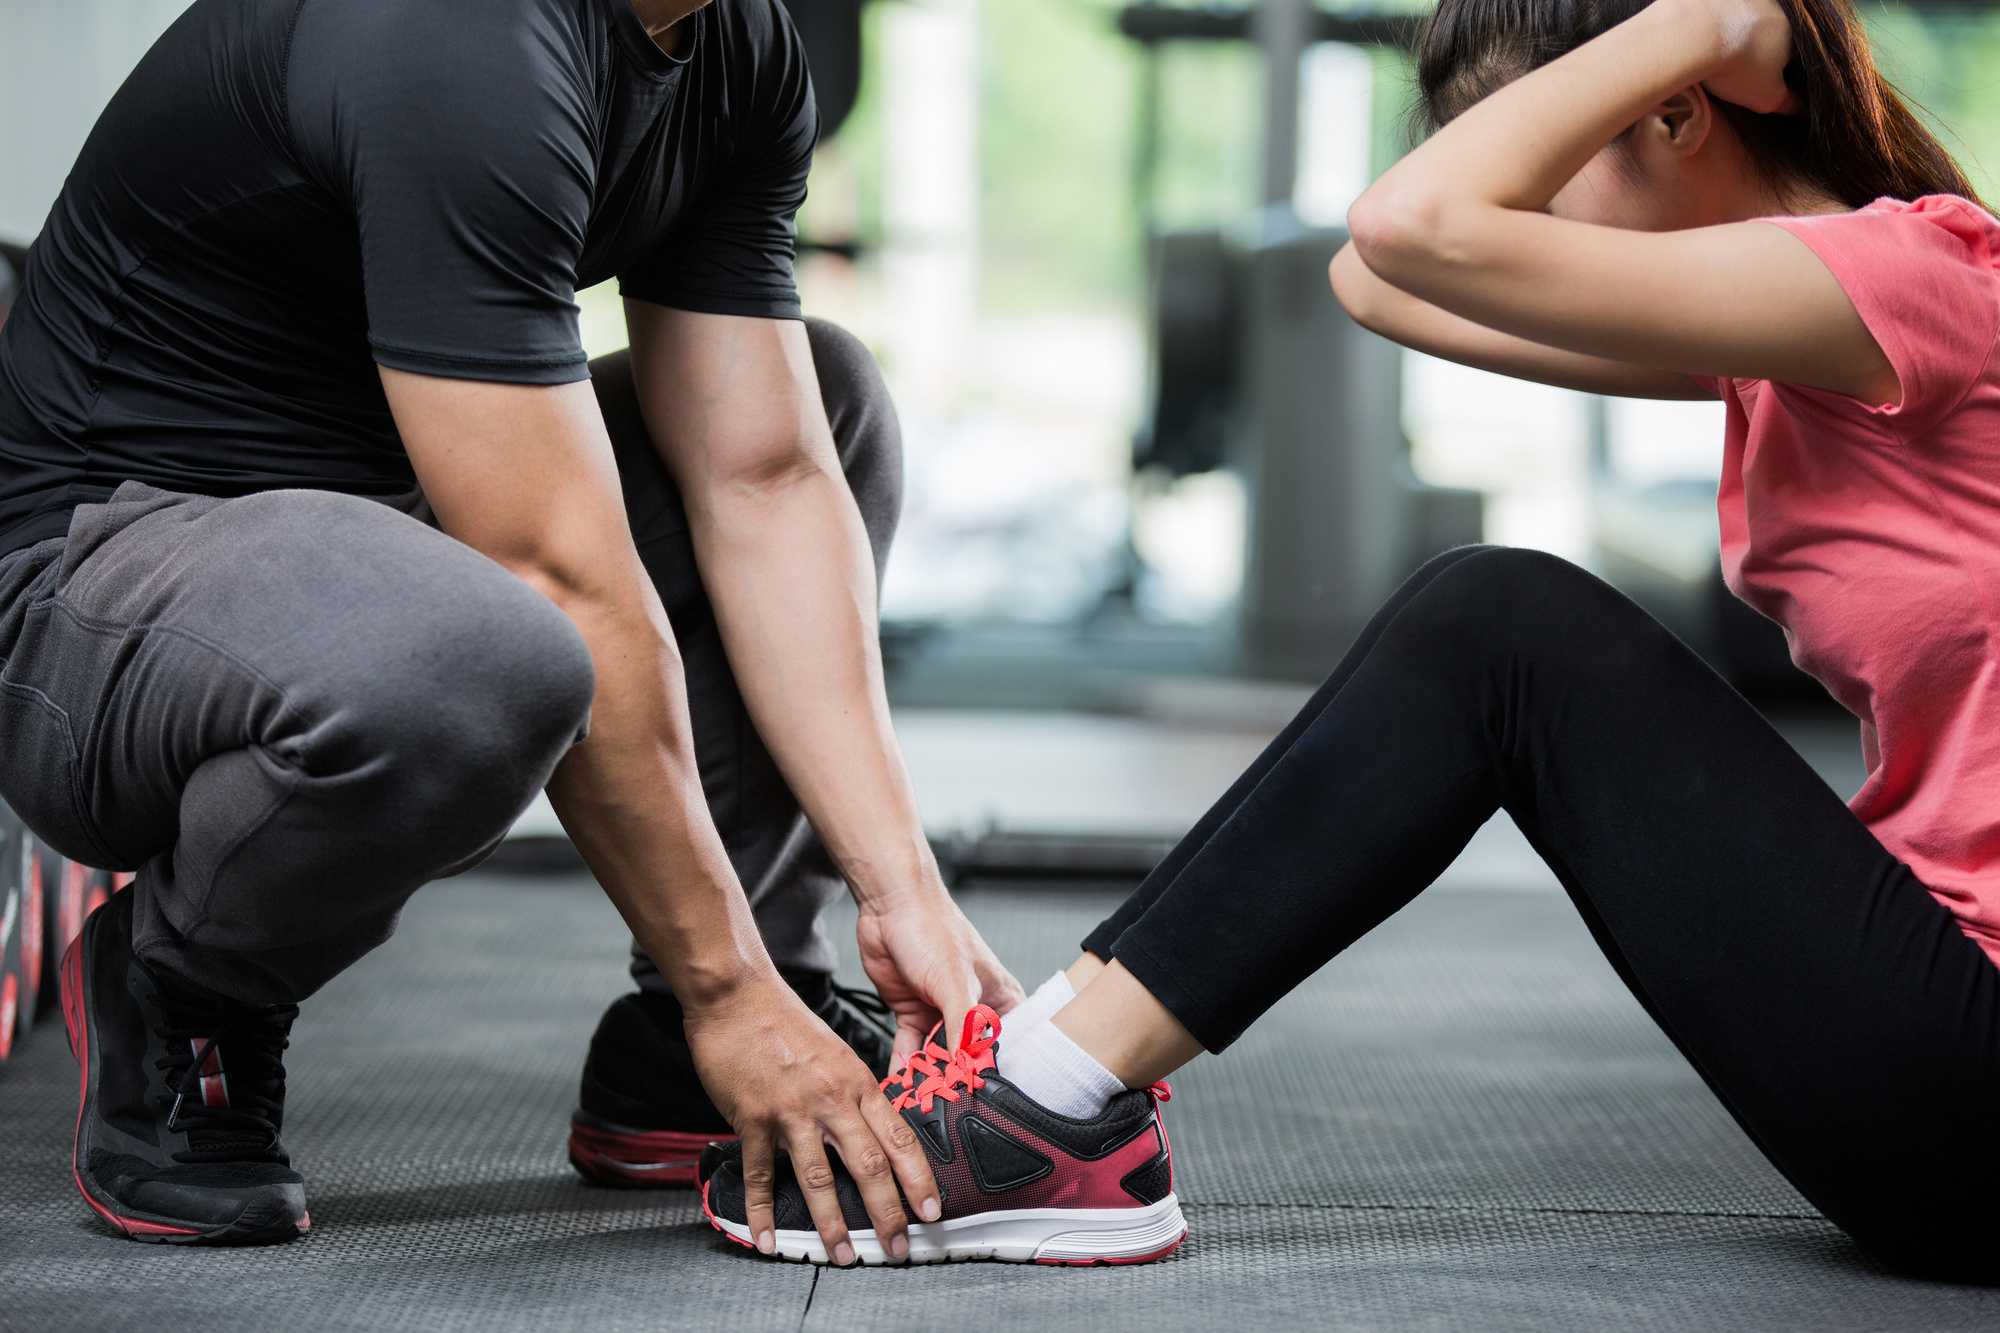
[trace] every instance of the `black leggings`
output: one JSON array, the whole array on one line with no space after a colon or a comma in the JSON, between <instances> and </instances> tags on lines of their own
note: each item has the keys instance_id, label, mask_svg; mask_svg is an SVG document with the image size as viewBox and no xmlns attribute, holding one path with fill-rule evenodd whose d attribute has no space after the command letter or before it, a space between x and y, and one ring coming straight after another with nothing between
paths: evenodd
<instances>
[{"instance_id":1,"label":"black leggings","mask_svg":"<svg viewBox=\"0 0 2000 1333\"><path fill-rule=\"evenodd\" d=\"M1961 1279L2000 1280L2000 971L1792 749L1742 698L1638 607L1586 572L1541 553L1474 546L1432 560L1382 609L1308 705L1125 904L1083 943L1092 954L1121 961L1210 1050L1221 1051L1274 1002L1429 885L1496 809L1505 808L1557 875L1616 971L1765 1154L1835 1224L1902 1268Z\"/></svg>"}]
</instances>

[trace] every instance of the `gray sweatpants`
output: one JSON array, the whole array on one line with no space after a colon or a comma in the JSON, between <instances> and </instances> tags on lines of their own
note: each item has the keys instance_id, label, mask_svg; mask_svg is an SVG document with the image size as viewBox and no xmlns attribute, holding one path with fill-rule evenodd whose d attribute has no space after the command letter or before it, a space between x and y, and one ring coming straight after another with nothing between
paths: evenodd
<instances>
[{"instance_id":1,"label":"gray sweatpants","mask_svg":"<svg viewBox=\"0 0 2000 1333\"><path fill-rule=\"evenodd\" d=\"M594 675L583 639L553 605L494 563L391 505L328 492L283 490L230 499L174 494L127 482L108 503L79 506L67 534L0 560L0 794L59 852L90 865L135 871L135 946L147 963L229 997L260 1004L299 1001L388 937L404 902L425 882L473 866L492 849L585 728ZM703 788L776 963L789 970L831 972L834 959L817 917L843 887L743 710L696 567L679 495L646 436L623 354L592 364L640 553L670 615L685 666ZM808 323L827 410L881 568L900 502L900 444L892 407L869 353L836 327ZM642 955L633 964L643 986L665 984Z\"/></svg>"}]
</instances>

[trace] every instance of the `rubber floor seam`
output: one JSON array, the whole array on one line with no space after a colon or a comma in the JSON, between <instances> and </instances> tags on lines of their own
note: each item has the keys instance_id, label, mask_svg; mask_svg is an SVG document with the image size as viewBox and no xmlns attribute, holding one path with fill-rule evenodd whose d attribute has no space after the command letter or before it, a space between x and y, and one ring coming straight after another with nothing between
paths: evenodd
<instances>
[{"instance_id":1,"label":"rubber floor seam","mask_svg":"<svg viewBox=\"0 0 2000 1333\"><path fill-rule=\"evenodd\" d=\"M799 1333L803 1333L810 1318L810 1313L822 1270L820 1267L814 1266L812 1280L798 1326Z\"/></svg>"}]
</instances>

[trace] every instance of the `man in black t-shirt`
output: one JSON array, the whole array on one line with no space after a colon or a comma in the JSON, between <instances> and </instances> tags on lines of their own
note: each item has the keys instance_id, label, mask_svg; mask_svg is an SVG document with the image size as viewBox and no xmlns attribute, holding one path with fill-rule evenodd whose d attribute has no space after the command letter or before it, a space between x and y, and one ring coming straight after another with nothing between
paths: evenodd
<instances>
[{"instance_id":1,"label":"man in black t-shirt","mask_svg":"<svg viewBox=\"0 0 2000 1333\"><path fill-rule=\"evenodd\" d=\"M613 1005L593 1042L571 1144L578 1167L604 1180L659 1182L707 1138L742 1132L755 1232L771 1230L768 1163L789 1148L831 1254L847 1242L822 1144L839 1148L891 1254L906 1228L898 1183L919 1216L936 1216L937 1191L921 1149L853 1051L869 1043L834 996L819 911L846 880L861 907L861 954L910 1049L934 1021L1021 994L943 891L890 729L875 638L875 586L895 515L899 467L893 413L868 355L837 329L800 320L790 253L817 125L803 52L774 0L221 0L197 0L142 61L101 116L35 245L0 351L0 794L65 855L139 875L88 927L64 967L64 997L87 1073L75 1161L86 1202L134 1237L236 1243L287 1237L306 1224L303 1184L280 1145L284 1039L297 1003L386 937L410 893L483 857L544 785L587 862L634 930L641 993ZM585 364L573 293L615 276L626 300L630 353Z\"/></svg>"}]
</instances>

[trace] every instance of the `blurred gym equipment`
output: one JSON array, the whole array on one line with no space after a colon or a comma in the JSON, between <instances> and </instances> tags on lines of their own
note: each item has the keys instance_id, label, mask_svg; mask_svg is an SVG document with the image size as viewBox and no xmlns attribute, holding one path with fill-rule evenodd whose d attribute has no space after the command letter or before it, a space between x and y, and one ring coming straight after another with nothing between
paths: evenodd
<instances>
[{"instance_id":1,"label":"blurred gym equipment","mask_svg":"<svg viewBox=\"0 0 2000 1333\"><path fill-rule=\"evenodd\" d=\"M1441 550L1482 539L1480 494L1427 487L1414 478L1401 430L1401 352L1348 321L1329 291L1324 269L1345 234L1304 228L1291 209L1298 145L1301 56L1313 42L1410 46L1421 28L1422 14L1318 10L1307 0L1268 0L1256 7L1176 6L1147 1L1119 10L1117 29L1148 52L1141 84L1140 137L1135 170L1142 219L1151 219L1148 194L1160 157L1160 46L1167 42L1250 41L1262 48L1265 73L1260 212L1227 231L1149 233L1151 379L1146 420L1134 440L1134 465L1178 476L1231 466L1244 475L1251 504L1239 629L1239 666L1252 674L1315 681L1327 673L1368 616L1419 563ZM1729 595L1720 578L1713 486L1685 481L1633 488L1605 469L1604 416L1599 402L1591 501L1597 562L1602 575L1658 617L1750 697L1778 702L1825 701L1824 689L1792 664L1781 630ZM1996 0L1921 1L1904 7L1927 15L1988 9Z\"/></svg>"},{"instance_id":2,"label":"blurred gym equipment","mask_svg":"<svg viewBox=\"0 0 2000 1333\"><path fill-rule=\"evenodd\" d=\"M67 860L35 836L10 808L0 802L0 1061L8 1060L17 1042L41 1022L60 1025L57 978L61 957L91 911L132 880L129 874L117 875Z\"/></svg>"},{"instance_id":3,"label":"blurred gym equipment","mask_svg":"<svg viewBox=\"0 0 2000 1333\"><path fill-rule=\"evenodd\" d=\"M1135 440L1134 465L1178 476L1231 465L1243 474L1249 499L1246 560L1238 629L1239 665L1252 675L1305 680L1323 678L1380 603L1430 555L1482 538L1481 495L1425 485L1413 473L1401 422L1401 349L1352 323L1330 292L1326 268L1347 237L1343 229L1307 227L1294 213L1300 58L1312 42L1381 43L1408 39L1418 21L1408 15L1328 14L1301 0L1269 0L1254 11L1138 5L1120 11L1119 30L1148 50L1137 177L1143 202L1156 166L1160 88L1157 49L1163 41L1255 40L1263 49L1266 78L1260 210L1237 229L1152 235L1150 304L1151 382L1147 419Z\"/></svg>"}]
</instances>

